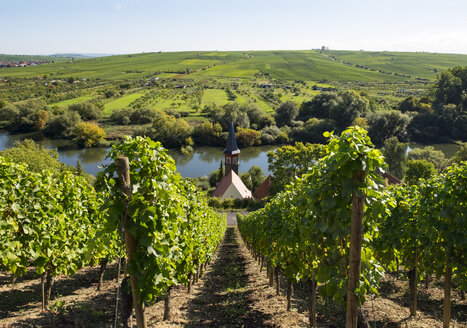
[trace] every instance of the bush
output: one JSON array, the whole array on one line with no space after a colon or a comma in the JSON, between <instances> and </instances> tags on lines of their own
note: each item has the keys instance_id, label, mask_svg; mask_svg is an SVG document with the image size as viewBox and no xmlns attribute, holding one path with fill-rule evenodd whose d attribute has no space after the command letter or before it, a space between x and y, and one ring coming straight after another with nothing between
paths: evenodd
<instances>
[{"instance_id":1,"label":"bush","mask_svg":"<svg viewBox=\"0 0 467 328\"><path fill-rule=\"evenodd\" d=\"M78 113L72 111L68 111L60 115L52 117L48 122L44 130L44 134L49 137L54 138L71 138L73 134L73 129L77 123L81 121L81 119Z\"/></svg>"},{"instance_id":2,"label":"bush","mask_svg":"<svg viewBox=\"0 0 467 328\"><path fill-rule=\"evenodd\" d=\"M59 162L57 150L53 149L47 149L37 144L32 140L26 139L22 141L16 142L12 148L6 149L0 152L0 156L8 159L16 163L23 163L27 164L30 171L39 173L44 170L48 170L52 172L52 174L58 174L64 167L63 163Z\"/></svg>"},{"instance_id":3,"label":"bush","mask_svg":"<svg viewBox=\"0 0 467 328\"><path fill-rule=\"evenodd\" d=\"M407 169L405 179L407 183L412 184L417 184L421 178L427 179L437 174L437 172L433 164L425 160L409 160L407 164Z\"/></svg>"},{"instance_id":4,"label":"bush","mask_svg":"<svg viewBox=\"0 0 467 328\"><path fill-rule=\"evenodd\" d=\"M223 200L223 204L222 204L224 209L228 209L236 207L235 206L235 204L234 199L228 198Z\"/></svg>"},{"instance_id":5,"label":"bush","mask_svg":"<svg viewBox=\"0 0 467 328\"><path fill-rule=\"evenodd\" d=\"M213 123L209 121L206 121L201 124L197 126L193 129L193 138L195 142L201 144L205 145L218 146L224 146L225 142L222 136L222 126L218 123Z\"/></svg>"},{"instance_id":6,"label":"bush","mask_svg":"<svg viewBox=\"0 0 467 328\"><path fill-rule=\"evenodd\" d=\"M77 112L84 121L96 120L102 117L102 111L97 106L92 103L88 102L83 103L73 104L68 107L68 110L71 111Z\"/></svg>"},{"instance_id":7,"label":"bush","mask_svg":"<svg viewBox=\"0 0 467 328\"><path fill-rule=\"evenodd\" d=\"M97 145L104 140L105 136L105 131L99 127L96 123L80 122L75 125L74 132L75 138L73 139L78 145L83 146L89 148Z\"/></svg>"},{"instance_id":8,"label":"bush","mask_svg":"<svg viewBox=\"0 0 467 328\"><path fill-rule=\"evenodd\" d=\"M131 124L130 116L132 110L128 108L123 108L125 109L117 109L113 111L110 117L110 120L115 123L121 125L127 125Z\"/></svg>"},{"instance_id":9,"label":"bush","mask_svg":"<svg viewBox=\"0 0 467 328\"><path fill-rule=\"evenodd\" d=\"M291 125L292 121L297 117L298 113L298 107L293 103L289 101L283 103L277 107L275 115L275 119L277 126Z\"/></svg>"},{"instance_id":10,"label":"bush","mask_svg":"<svg viewBox=\"0 0 467 328\"><path fill-rule=\"evenodd\" d=\"M143 133L151 138L156 141L160 141L165 147L170 148L174 148L181 147L186 145L188 139L191 135L192 130L188 123L182 118L177 118L168 115L163 112L158 112L152 126L145 130Z\"/></svg>"},{"instance_id":11,"label":"bush","mask_svg":"<svg viewBox=\"0 0 467 328\"><path fill-rule=\"evenodd\" d=\"M240 147L249 147L251 146L260 144L260 139L261 133L258 131L252 129L248 129L239 127L238 126L236 136L237 142Z\"/></svg>"}]
</instances>

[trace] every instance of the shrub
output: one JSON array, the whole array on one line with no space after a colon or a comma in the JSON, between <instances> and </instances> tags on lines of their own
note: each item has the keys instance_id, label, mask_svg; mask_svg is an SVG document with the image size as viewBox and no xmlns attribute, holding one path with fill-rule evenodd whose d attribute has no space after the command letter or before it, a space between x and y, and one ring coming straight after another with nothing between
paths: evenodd
<instances>
[{"instance_id":1,"label":"shrub","mask_svg":"<svg viewBox=\"0 0 467 328\"><path fill-rule=\"evenodd\" d=\"M50 137L55 138L70 138L73 134L73 129L77 123L81 121L80 115L76 112L68 111L60 115L52 117L48 122L44 130L44 134Z\"/></svg>"},{"instance_id":2,"label":"shrub","mask_svg":"<svg viewBox=\"0 0 467 328\"><path fill-rule=\"evenodd\" d=\"M71 111L77 112L84 121L87 121L99 119L102 115L102 111L97 106L92 103L88 102L83 103L73 104L68 107L68 110Z\"/></svg>"},{"instance_id":3,"label":"shrub","mask_svg":"<svg viewBox=\"0 0 467 328\"><path fill-rule=\"evenodd\" d=\"M104 140L105 136L105 131L99 127L96 123L80 122L75 125L74 132L75 137L74 140L78 145L86 147L92 147L97 145Z\"/></svg>"}]
</instances>

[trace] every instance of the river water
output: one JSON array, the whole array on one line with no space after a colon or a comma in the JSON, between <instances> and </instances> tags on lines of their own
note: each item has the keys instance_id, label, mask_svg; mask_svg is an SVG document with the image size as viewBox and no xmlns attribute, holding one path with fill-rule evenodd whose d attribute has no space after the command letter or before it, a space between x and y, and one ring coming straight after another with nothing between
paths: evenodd
<instances>
[{"instance_id":1,"label":"river water","mask_svg":"<svg viewBox=\"0 0 467 328\"><path fill-rule=\"evenodd\" d=\"M213 171L219 168L220 161L224 159L223 148L215 147L200 147L195 149L192 153L184 154L177 150L168 150L169 154L174 158L177 168L181 175L185 177L194 177L207 176ZM68 165L76 166L78 160L81 162L82 166L89 174L96 175L102 165L108 164L109 160L105 158L109 148L90 148L86 149L75 149L59 150L59 160ZM241 149L239 157L240 163L239 172L246 172L254 165L259 166L267 176L269 173L267 159L267 152L276 148L276 146L259 146ZM34 134L9 134L5 132L0 132L0 150L7 148L12 147L15 141L21 140L27 138L31 138ZM55 140L45 139L37 142L48 148L69 148L71 142L67 140ZM460 146L455 144L434 144L433 147L437 150L443 151L448 158L453 156ZM427 146L411 143L409 149L426 147Z\"/></svg>"},{"instance_id":2,"label":"river water","mask_svg":"<svg viewBox=\"0 0 467 328\"><path fill-rule=\"evenodd\" d=\"M169 150L168 152L174 159L178 170L183 177L194 177L207 176L213 171L218 169L220 165L220 161L224 159L223 148L215 147L200 147L195 149L192 153L184 154L177 150ZM101 170L102 165L108 164L109 160L105 158L109 148L68 149L65 148L71 144L69 140L55 140L45 139L36 142L48 148L64 148L67 150L59 150L59 160L68 165L76 166L78 160L81 162L83 169L90 174L95 175ZM260 146L241 149L239 157L240 163L239 168L239 172L246 172L254 165L259 166L266 175L270 173L268 169L267 158L267 152L276 148L275 146ZM3 132L0 135L0 150L12 147L15 141L21 140L33 136L32 134L10 134Z\"/></svg>"}]
</instances>

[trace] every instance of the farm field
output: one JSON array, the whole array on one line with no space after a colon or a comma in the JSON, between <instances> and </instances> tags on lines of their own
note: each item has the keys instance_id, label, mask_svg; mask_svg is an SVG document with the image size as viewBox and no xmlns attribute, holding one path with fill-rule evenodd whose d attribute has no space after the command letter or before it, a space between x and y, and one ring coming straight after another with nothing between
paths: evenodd
<instances>
[{"instance_id":1,"label":"farm field","mask_svg":"<svg viewBox=\"0 0 467 328\"><path fill-rule=\"evenodd\" d=\"M467 65L467 59L466 55L458 54L446 54L419 52L415 53L405 52L388 52L384 51L380 52L362 51L340 51L328 50L323 54L334 57L338 62L346 62L354 65L358 65L387 72L398 73L426 79L433 79L439 71L441 72L455 66L463 66Z\"/></svg>"},{"instance_id":2,"label":"farm field","mask_svg":"<svg viewBox=\"0 0 467 328\"><path fill-rule=\"evenodd\" d=\"M136 92L126 95L125 95L115 100L109 102L104 105L104 112L103 110L104 115L109 115L111 114L113 110L127 107L136 100L144 95L144 93Z\"/></svg>"},{"instance_id":3,"label":"farm field","mask_svg":"<svg viewBox=\"0 0 467 328\"><path fill-rule=\"evenodd\" d=\"M222 106L228 103L251 104L267 112L272 112L282 102L291 101L299 105L303 102L311 99L320 92L315 87L364 90L372 96L386 99L386 103L393 104L410 95L421 96L426 94L437 73L449 67L467 64L467 55L383 52L343 51L309 51L188 52L160 53L146 53L83 59L56 60L52 63L32 67L0 68L0 97L14 103L24 100L42 98L46 100L49 108L56 107L61 108L81 102L100 101L104 107L104 116L109 116L115 109L131 107L142 107L176 111L197 115L201 107L211 104ZM123 83L131 85L131 92L122 92L118 86ZM108 90L114 90L114 96L107 100L101 97ZM66 83L71 77L77 85ZM47 87L48 80L57 82ZM261 88L263 84L272 86L272 88ZM228 88L234 97L229 99Z\"/></svg>"},{"instance_id":4,"label":"farm field","mask_svg":"<svg viewBox=\"0 0 467 328\"><path fill-rule=\"evenodd\" d=\"M224 78L251 79L259 72L267 73L274 78L283 80L330 81L378 81L399 82L408 79L403 76L398 76L394 73L411 74L410 81L416 78L435 79L436 73L453 66L467 64L467 55L436 54L430 53L365 52L351 51L327 51L323 53L310 50L308 51L259 51L237 52L198 52L146 53L127 55L120 55L87 59L80 59L58 62L32 67L0 69L0 77L31 77L47 74L65 78L69 76L115 80L142 78L163 73L165 77L188 77L198 79ZM373 70L356 67L357 63ZM352 67L342 62L352 63ZM381 74L380 69L386 71Z\"/></svg>"}]
</instances>

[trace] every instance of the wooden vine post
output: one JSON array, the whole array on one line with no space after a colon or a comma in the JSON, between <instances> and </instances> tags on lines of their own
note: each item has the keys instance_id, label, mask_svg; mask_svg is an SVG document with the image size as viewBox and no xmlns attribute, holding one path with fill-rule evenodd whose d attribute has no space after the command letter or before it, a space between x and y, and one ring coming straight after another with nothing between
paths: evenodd
<instances>
[{"instance_id":1,"label":"wooden vine post","mask_svg":"<svg viewBox=\"0 0 467 328\"><path fill-rule=\"evenodd\" d=\"M130 179L130 174L129 161L127 157L121 156L116 159L118 177L121 189L126 196L126 200L124 202L124 214L123 223L125 240L127 255L127 263L131 260L132 256L136 251L136 242L132 234L127 230L126 225L128 217L128 203L131 198ZM144 308L140 301L136 291L136 278L130 275L131 289L133 301L135 310L137 325L138 328L146 328L146 323L144 313Z\"/></svg>"},{"instance_id":2,"label":"wooden vine post","mask_svg":"<svg viewBox=\"0 0 467 328\"><path fill-rule=\"evenodd\" d=\"M355 190L352 195L351 222L350 260L349 261L349 277L347 295L346 326L346 328L357 328L358 318L358 300L355 291L360 277L361 267L361 253L363 233L363 219L365 195L363 192L359 195ZM360 170L355 173L355 180L359 183L365 182L365 171Z\"/></svg>"}]
</instances>

